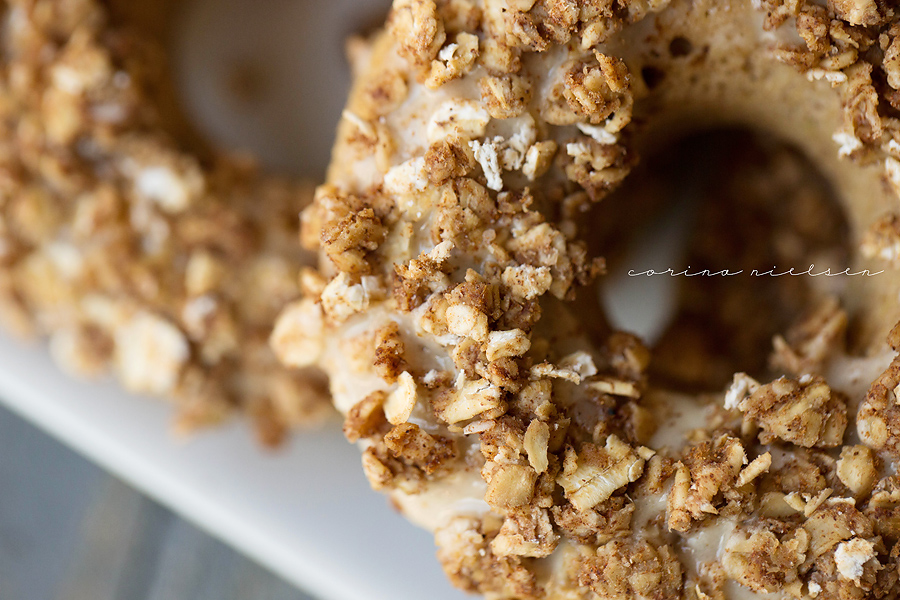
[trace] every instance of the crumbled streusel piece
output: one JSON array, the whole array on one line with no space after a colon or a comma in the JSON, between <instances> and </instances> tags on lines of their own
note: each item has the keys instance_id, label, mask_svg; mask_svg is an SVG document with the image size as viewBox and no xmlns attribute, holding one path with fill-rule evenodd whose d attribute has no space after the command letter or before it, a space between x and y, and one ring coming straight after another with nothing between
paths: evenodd
<instances>
[{"instance_id":1,"label":"crumbled streusel piece","mask_svg":"<svg viewBox=\"0 0 900 600\"><path fill-rule=\"evenodd\" d=\"M627 540L615 540L598 547L595 556L586 558L581 567L578 577L579 584L587 586L600 597L627 600L636 600L653 597L672 597L678 593L682 578L682 569L673 548L666 544L655 546L647 541Z\"/></svg>"},{"instance_id":2,"label":"crumbled streusel piece","mask_svg":"<svg viewBox=\"0 0 900 600\"><path fill-rule=\"evenodd\" d=\"M834 556L838 571L843 578L857 582L860 580L863 574L863 568L866 563L876 557L874 550L874 544L866 540L858 538L854 538L845 542L841 542L836 548Z\"/></svg>"},{"instance_id":3,"label":"crumbled streusel piece","mask_svg":"<svg viewBox=\"0 0 900 600\"><path fill-rule=\"evenodd\" d=\"M436 89L448 82L463 76L471 70L478 55L479 41L477 36L467 33L460 33L455 37L455 42L445 45L439 52L436 60L432 61L431 70L424 84L431 89Z\"/></svg>"},{"instance_id":4,"label":"crumbled streusel piece","mask_svg":"<svg viewBox=\"0 0 900 600\"><path fill-rule=\"evenodd\" d=\"M559 537L553 530L547 509L532 508L528 510L518 511L505 519L503 525L497 535L491 542L491 549L496 556L544 557L549 555L556 549Z\"/></svg>"},{"instance_id":5,"label":"crumbled streusel piece","mask_svg":"<svg viewBox=\"0 0 900 600\"><path fill-rule=\"evenodd\" d=\"M444 437L431 435L423 430L417 425L409 423L402 423L397 425L385 435L384 441L388 451L398 458L402 459L415 466L422 469L425 473L430 475L456 457L456 448L453 441Z\"/></svg>"},{"instance_id":6,"label":"crumbled streusel piece","mask_svg":"<svg viewBox=\"0 0 900 600\"><path fill-rule=\"evenodd\" d=\"M892 212L878 219L866 232L861 245L861 251L865 257L878 258L893 264L900 264L900 217Z\"/></svg>"},{"instance_id":7,"label":"crumbled streusel piece","mask_svg":"<svg viewBox=\"0 0 900 600\"><path fill-rule=\"evenodd\" d=\"M796 528L786 534L780 539L772 531L737 532L728 539L722 559L722 565L728 576L755 591L766 593L777 592L797 586L801 576L798 571L806 559L809 542L809 534L802 528Z\"/></svg>"},{"instance_id":8,"label":"crumbled streusel piece","mask_svg":"<svg viewBox=\"0 0 900 600\"><path fill-rule=\"evenodd\" d=\"M380 390L371 394L353 406L348 412L343 425L343 433L351 443L374 435L387 423L383 408L388 395Z\"/></svg>"},{"instance_id":9,"label":"crumbled streusel piece","mask_svg":"<svg viewBox=\"0 0 900 600\"><path fill-rule=\"evenodd\" d=\"M819 373L830 358L841 349L848 322L847 313L841 309L836 299L830 297L788 331L785 337L778 335L773 340L774 351L771 361L773 365L798 376L809 373Z\"/></svg>"},{"instance_id":10,"label":"crumbled streusel piece","mask_svg":"<svg viewBox=\"0 0 900 600\"><path fill-rule=\"evenodd\" d=\"M428 67L433 59L437 56L446 39L446 35L443 25L443 21L438 18L437 9L433 0L403 0L396 2L391 13L390 23L393 33L399 41L401 54L408 60L419 67Z\"/></svg>"},{"instance_id":11,"label":"crumbled streusel piece","mask_svg":"<svg viewBox=\"0 0 900 600\"><path fill-rule=\"evenodd\" d=\"M687 531L691 526L692 521L701 520L710 515L718 515L718 510L714 501L723 489L734 484L747 460L744 448L739 439L730 436L722 435L714 441L706 441L691 447L683 461L676 465L674 483L667 502L668 512L668 528L678 531Z\"/></svg>"},{"instance_id":12,"label":"crumbled streusel piece","mask_svg":"<svg viewBox=\"0 0 900 600\"><path fill-rule=\"evenodd\" d=\"M507 75L499 77L485 77L480 80L481 97L484 104L491 116L496 119L506 119L517 117L523 113L531 95L531 85L527 78L517 75Z\"/></svg>"},{"instance_id":13,"label":"crumbled streusel piece","mask_svg":"<svg viewBox=\"0 0 900 600\"><path fill-rule=\"evenodd\" d=\"M764 444L776 438L804 447L831 447L840 445L847 425L846 405L836 392L832 391L822 379L809 376L797 380L782 378L761 386L737 403L737 409L761 428L760 439Z\"/></svg>"}]
</instances>

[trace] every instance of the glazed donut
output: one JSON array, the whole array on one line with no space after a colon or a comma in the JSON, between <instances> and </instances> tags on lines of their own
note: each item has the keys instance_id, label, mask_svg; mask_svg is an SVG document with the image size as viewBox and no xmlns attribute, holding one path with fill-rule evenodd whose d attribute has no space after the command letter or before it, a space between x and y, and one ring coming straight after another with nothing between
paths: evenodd
<instances>
[{"instance_id":1,"label":"glazed donut","mask_svg":"<svg viewBox=\"0 0 900 600\"><path fill-rule=\"evenodd\" d=\"M166 63L161 36L175 2L103 2L95 0L13 0L3 3L3 57L0 84L0 310L5 328L19 334L47 336L53 356L65 370L87 377L113 371L128 390L174 398L180 431L215 422L236 411L247 414L263 442L276 444L291 428L316 421L331 410L323 377L313 372L291 372L280 365L266 343L279 308L300 296L299 274L311 260L295 243L296 210L313 196L310 185L261 175L249 160L220 153L205 143L180 112Z\"/></svg>"},{"instance_id":2,"label":"glazed donut","mask_svg":"<svg viewBox=\"0 0 900 600\"><path fill-rule=\"evenodd\" d=\"M731 599L736 598L895 598L900 590L900 480L895 474L900 451L898 287L900 162L900 13L882 0L759 0L516 0L395 0L386 28L369 40L350 43L357 80L343 115L328 177L302 218L302 240L320 255L320 291L288 306L273 330L272 345L286 365L323 367L348 440L360 443L365 474L410 519L434 532L441 563L455 586L493 598ZM591 251L637 203L613 193L635 167L637 155L665 154L675 141L699 131L738 126L769 136L801 153L778 150L749 177L766 184L728 196L728 173L708 225L715 244L737 244L724 257L792 257L807 260L821 250L863 276L813 280L775 303L781 312L767 365L732 365L709 370L677 323L663 337L665 353L610 325L588 283L603 275L607 265ZM738 334L757 320L750 303L721 308L713 296L695 305L726 314ZM770 241L793 240L799 251L759 246L744 227L775 231ZM745 211L728 212L743 197L761 205L769 224L747 224ZM803 182L807 163L824 176L825 187ZM717 255L713 245L697 256Z\"/></svg>"}]
</instances>

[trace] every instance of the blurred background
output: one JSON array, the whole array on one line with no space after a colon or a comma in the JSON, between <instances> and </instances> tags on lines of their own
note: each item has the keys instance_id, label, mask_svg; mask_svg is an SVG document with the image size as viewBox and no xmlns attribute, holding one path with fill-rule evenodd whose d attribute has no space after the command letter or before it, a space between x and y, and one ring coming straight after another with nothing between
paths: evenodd
<instances>
[{"instance_id":1,"label":"blurred background","mask_svg":"<svg viewBox=\"0 0 900 600\"><path fill-rule=\"evenodd\" d=\"M0 600L258 600L305 599L309 596L188 523L7 410L0 407ZM350 72L344 56L344 42L350 34L380 24L391 1L331 0L327 6L317 0L266 0L263 7L251 0L192 0L179 5L176 21L166 32L172 52L171 61L185 111L200 134L221 147L254 155L266 167L277 172L321 179L328 161L334 132L349 86Z\"/></svg>"},{"instance_id":2,"label":"blurred background","mask_svg":"<svg viewBox=\"0 0 900 600\"><path fill-rule=\"evenodd\" d=\"M306 600L311 597L170 512L5 409L0 408L0 488L3 500L0 504L0 598L7 600Z\"/></svg>"}]
</instances>

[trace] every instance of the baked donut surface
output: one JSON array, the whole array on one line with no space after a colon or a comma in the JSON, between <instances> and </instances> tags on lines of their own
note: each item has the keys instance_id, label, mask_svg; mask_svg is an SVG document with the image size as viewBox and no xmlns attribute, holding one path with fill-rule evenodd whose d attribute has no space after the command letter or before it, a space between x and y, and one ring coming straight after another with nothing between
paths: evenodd
<instances>
[{"instance_id":1,"label":"baked donut surface","mask_svg":"<svg viewBox=\"0 0 900 600\"><path fill-rule=\"evenodd\" d=\"M344 114L327 181L303 215L302 239L321 255L319 291L288 307L275 327L271 342L284 363L324 367L347 437L362 446L365 475L413 521L434 531L440 560L455 586L493 598L895 598L898 593L898 459L897 352L900 156L898 15L889 4L873 0L817 2L742 1L396 0L384 32L350 45L357 79ZM605 273L605 261L590 254L594 235L633 207L611 194L631 173L638 155L664 151L672 141L695 131L724 126L748 127L796 147L824 176L838 201L836 211L803 197L815 189L788 181L770 186L780 197L766 201L783 232L798 232L800 253L779 254L808 259L816 248L845 250L851 273L866 269L878 275L810 282L803 315L773 339L769 368L740 367L726 386L700 393L677 391L648 375L659 356L634 335L611 328L587 284ZM668 340L670 375L679 375L694 358L675 330ZM798 163L777 153L752 176L761 181ZM723 210L711 221L725 232L748 226ZM805 203L811 209L793 223L785 212Z\"/></svg>"},{"instance_id":2,"label":"baked donut surface","mask_svg":"<svg viewBox=\"0 0 900 600\"><path fill-rule=\"evenodd\" d=\"M218 421L236 412L247 414L263 442L275 444L293 427L317 421L329 412L324 380L314 372L291 372L280 365L266 343L272 324L282 305L300 296L299 274L312 258L295 247L295 211L312 197L311 185L262 175L250 160L224 155L207 144L180 111L165 55L163 34L178 3L80 0L15 0L2 3L2 68L0 78L0 316L6 328L20 334L48 336L53 357L68 371L87 377L113 371L128 390L173 398L178 412L177 427L182 431Z\"/></svg>"}]
</instances>

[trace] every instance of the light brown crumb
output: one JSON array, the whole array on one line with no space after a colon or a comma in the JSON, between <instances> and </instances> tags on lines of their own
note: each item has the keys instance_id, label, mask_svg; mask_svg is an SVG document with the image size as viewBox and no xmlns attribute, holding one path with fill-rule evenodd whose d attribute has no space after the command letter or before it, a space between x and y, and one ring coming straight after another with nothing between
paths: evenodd
<instances>
[{"instance_id":1,"label":"light brown crumb","mask_svg":"<svg viewBox=\"0 0 900 600\"><path fill-rule=\"evenodd\" d=\"M822 378L807 377L797 380L782 378L760 387L737 403L737 408L761 427L760 440L764 443L776 438L805 447L831 447L840 445L847 423L846 406L843 400L825 384Z\"/></svg>"}]
</instances>

